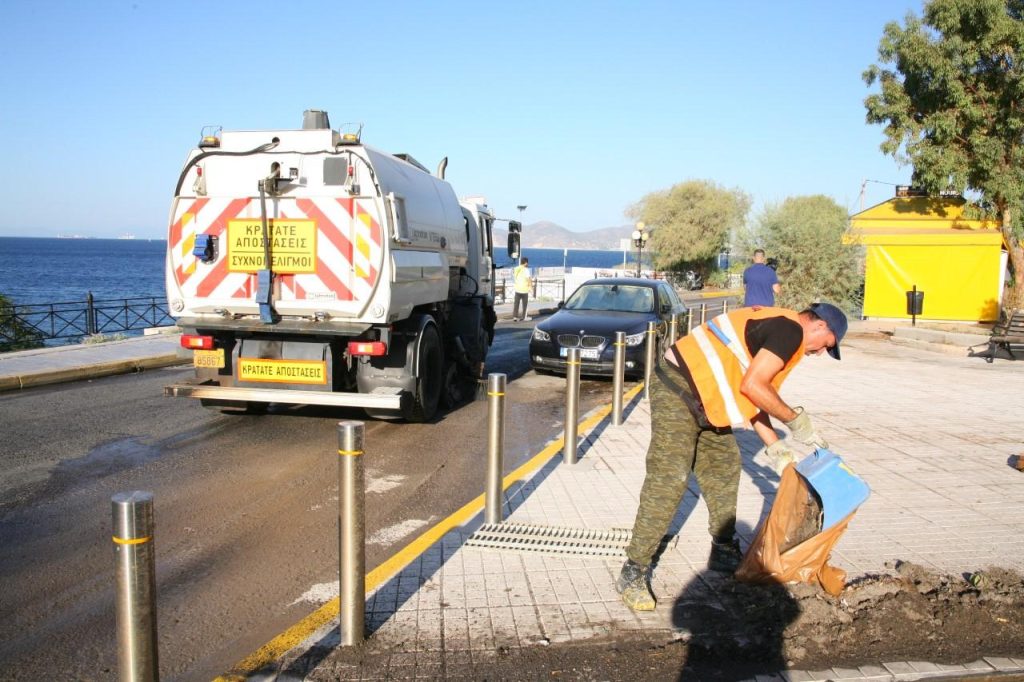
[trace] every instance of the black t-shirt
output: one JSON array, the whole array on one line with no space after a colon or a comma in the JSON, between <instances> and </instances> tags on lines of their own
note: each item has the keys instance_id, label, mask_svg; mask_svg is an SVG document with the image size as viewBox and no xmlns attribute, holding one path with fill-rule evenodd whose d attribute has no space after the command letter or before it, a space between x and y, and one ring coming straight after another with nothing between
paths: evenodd
<instances>
[{"instance_id":1,"label":"black t-shirt","mask_svg":"<svg viewBox=\"0 0 1024 682\"><path fill-rule=\"evenodd\" d=\"M768 350L777 356L786 364L798 350L803 340L803 329L799 323L785 317L771 317L747 321L745 332L745 339L752 358L763 348Z\"/></svg>"}]
</instances>

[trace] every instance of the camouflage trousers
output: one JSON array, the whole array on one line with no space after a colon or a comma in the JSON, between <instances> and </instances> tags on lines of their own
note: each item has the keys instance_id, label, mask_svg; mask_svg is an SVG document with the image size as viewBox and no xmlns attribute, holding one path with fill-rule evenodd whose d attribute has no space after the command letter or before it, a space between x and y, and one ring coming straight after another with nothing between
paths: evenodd
<instances>
[{"instance_id":1,"label":"camouflage trousers","mask_svg":"<svg viewBox=\"0 0 1024 682\"><path fill-rule=\"evenodd\" d=\"M702 429L679 396L680 391L693 395L684 379L673 374L677 371L659 359L663 372L652 372L650 396L651 424L651 440L646 456L646 473L627 557L641 565L650 564L685 494L690 470L694 472L709 511L709 531L713 537L731 538L735 531L737 496L741 464L739 448L731 430Z\"/></svg>"}]
</instances>

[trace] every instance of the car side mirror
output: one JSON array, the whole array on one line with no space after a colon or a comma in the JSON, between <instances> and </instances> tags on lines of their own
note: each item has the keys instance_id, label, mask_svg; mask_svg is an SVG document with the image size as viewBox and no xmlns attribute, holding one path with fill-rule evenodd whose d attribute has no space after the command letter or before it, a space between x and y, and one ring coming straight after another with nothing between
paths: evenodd
<instances>
[{"instance_id":1,"label":"car side mirror","mask_svg":"<svg viewBox=\"0 0 1024 682\"><path fill-rule=\"evenodd\" d=\"M557 304L557 309L562 309L564 305L564 301L559 301Z\"/></svg>"}]
</instances>

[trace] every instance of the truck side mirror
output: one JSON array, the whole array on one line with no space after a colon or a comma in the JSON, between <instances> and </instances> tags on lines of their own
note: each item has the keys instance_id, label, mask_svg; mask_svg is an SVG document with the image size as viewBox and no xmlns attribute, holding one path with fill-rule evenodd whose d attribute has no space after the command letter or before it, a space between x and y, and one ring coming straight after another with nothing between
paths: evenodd
<instances>
[{"instance_id":1,"label":"truck side mirror","mask_svg":"<svg viewBox=\"0 0 1024 682\"><path fill-rule=\"evenodd\" d=\"M509 258L514 259L518 259L520 255L520 233L510 231L508 234L507 251Z\"/></svg>"},{"instance_id":2,"label":"truck side mirror","mask_svg":"<svg viewBox=\"0 0 1024 682\"><path fill-rule=\"evenodd\" d=\"M509 220L509 233L521 233L522 229L522 224L518 221L513 220Z\"/></svg>"}]
</instances>

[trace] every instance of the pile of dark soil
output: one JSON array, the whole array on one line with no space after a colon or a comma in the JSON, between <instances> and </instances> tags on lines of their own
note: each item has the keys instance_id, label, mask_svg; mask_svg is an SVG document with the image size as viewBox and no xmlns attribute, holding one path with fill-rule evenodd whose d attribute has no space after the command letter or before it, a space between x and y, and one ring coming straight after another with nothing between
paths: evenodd
<instances>
[{"instance_id":1,"label":"pile of dark soil","mask_svg":"<svg viewBox=\"0 0 1024 682\"><path fill-rule=\"evenodd\" d=\"M1015 572L995 568L967 576L937 575L911 563L897 563L893 575L871 575L852 580L839 597L832 597L815 585L756 585L741 583L717 573L704 573L671 604L661 603L658 608L671 608L676 635L667 639L664 632L590 640L582 643L539 645L519 649L503 647L496 652L444 652L440 666L424 669L409 665L409 654L375 650L372 639L362 650L325 652L326 661L316 660L293 670L314 681L365 676L395 679L418 677L490 680L746 680L787 670L823 670L904 661L963 664L988 656L1020 658L1024 653L1024 578ZM1024 675L1000 676L1000 682L1024 679Z\"/></svg>"},{"instance_id":2,"label":"pile of dark soil","mask_svg":"<svg viewBox=\"0 0 1024 682\"><path fill-rule=\"evenodd\" d=\"M959 664L975 661L983 656L1020 657L1024 651L1024 578L1015 572L995 568L968 576L937 575L911 563L897 563L894 575L870 575L851 581L840 597L832 597L816 586L803 584L766 586L746 584L708 574L702 577L718 600L689 598L684 592L673 606L673 622L681 631L673 642L657 641L654 637L532 648L509 652L476 671L489 679L684 679L739 680L790 669L819 670L835 667L850 668L896 661L928 661L934 663Z\"/></svg>"}]
</instances>

